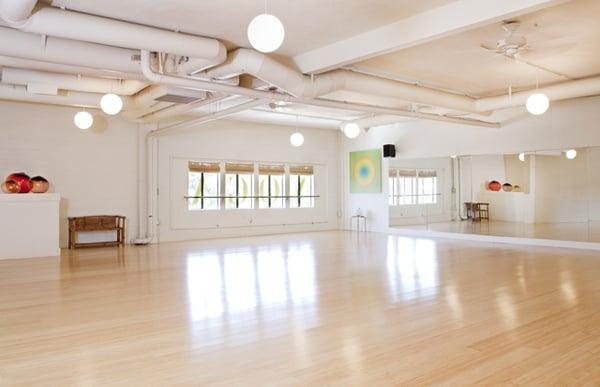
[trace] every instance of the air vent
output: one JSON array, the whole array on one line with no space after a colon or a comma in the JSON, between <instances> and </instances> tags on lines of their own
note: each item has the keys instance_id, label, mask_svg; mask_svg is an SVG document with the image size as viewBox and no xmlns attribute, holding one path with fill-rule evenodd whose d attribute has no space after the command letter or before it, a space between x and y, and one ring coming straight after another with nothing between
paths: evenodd
<instances>
[{"instance_id":1,"label":"air vent","mask_svg":"<svg viewBox=\"0 0 600 387\"><path fill-rule=\"evenodd\" d=\"M206 92L202 91L182 88L166 87L163 94L155 98L156 101L166 102L180 104L186 104L200 100L206 99Z\"/></svg>"}]
</instances>

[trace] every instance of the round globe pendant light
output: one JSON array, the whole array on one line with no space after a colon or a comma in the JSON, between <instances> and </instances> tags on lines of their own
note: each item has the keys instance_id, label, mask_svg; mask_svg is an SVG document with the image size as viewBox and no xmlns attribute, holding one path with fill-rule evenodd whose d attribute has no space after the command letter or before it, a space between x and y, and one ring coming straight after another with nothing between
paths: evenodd
<instances>
[{"instance_id":1,"label":"round globe pendant light","mask_svg":"<svg viewBox=\"0 0 600 387\"><path fill-rule=\"evenodd\" d=\"M104 95L101 99L100 104L103 112L109 115L116 115L122 110L123 106L123 101L118 95L111 93Z\"/></svg>"},{"instance_id":2,"label":"round globe pendant light","mask_svg":"<svg viewBox=\"0 0 600 387\"><path fill-rule=\"evenodd\" d=\"M344 124L343 131L347 138L353 139L356 138L360 134L360 130L361 130L358 124L354 123L347 123L345 126Z\"/></svg>"},{"instance_id":3,"label":"round globe pendant light","mask_svg":"<svg viewBox=\"0 0 600 387\"><path fill-rule=\"evenodd\" d=\"M74 122L77 127L84 130L89 129L93 124L93 117L89 112L83 111L79 111L81 112L76 113L74 117Z\"/></svg>"},{"instance_id":4,"label":"round globe pendant light","mask_svg":"<svg viewBox=\"0 0 600 387\"><path fill-rule=\"evenodd\" d=\"M295 147L299 147L303 145L304 141L304 136L299 132L294 132L290 137L290 143Z\"/></svg>"},{"instance_id":5,"label":"round globe pendant light","mask_svg":"<svg viewBox=\"0 0 600 387\"><path fill-rule=\"evenodd\" d=\"M285 36L285 30L283 25L277 17L270 14L264 13L255 17L248 26L247 32L248 38L252 47L261 52L268 53L275 51L281 46Z\"/></svg>"},{"instance_id":6,"label":"round globe pendant light","mask_svg":"<svg viewBox=\"0 0 600 387\"><path fill-rule=\"evenodd\" d=\"M570 149L565 152L565 155L567 159L572 160L576 158L577 156L577 151L574 149Z\"/></svg>"},{"instance_id":7,"label":"round globe pendant light","mask_svg":"<svg viewBox=\"0 0 600 387\"><path fill-rule=\"evenodd\" d=\"M544 114L548 110L549 106L549 99L545 94L541 93L534 93L527 98L526 105L528 112L534 115L539 115Z\"/></svg>"}]
</instances>

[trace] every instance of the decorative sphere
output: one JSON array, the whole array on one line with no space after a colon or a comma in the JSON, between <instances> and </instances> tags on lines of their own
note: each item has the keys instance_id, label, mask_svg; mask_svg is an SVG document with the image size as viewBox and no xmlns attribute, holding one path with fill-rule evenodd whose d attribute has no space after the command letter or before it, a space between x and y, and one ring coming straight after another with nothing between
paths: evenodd
<instances>
[{"instance_id":1,"label":"decorative sphere","mask_svg":"<svg viewBox=\"0 0 600 387\"><path fill-rule=\"evenodd\" d=\"M577 156L577 151L575 149L571 149L566 151L565 155L567 159L572 160L576 158Z\"/></svg>"},{"instance_id":2,"label":"decorative sphere","mask_svg":"<svg viewBox=\"0 0 600 387\"><path fill-rule=\"evenodd\" d=\"M348 123L343 127L343 131L346 136L351 139L355 138L360 134L360 130L361 130L358 124L354 123Z\"/></svg>"},{"instance_id":3,"label":"decorative sphere","mask_svg":"<svg viewBox=\"0 0 600 387\"><path fill-rule=\"evenodd\" d=\"M297 147L300 147L304 142L304 136L299 132L294 132L290 137L290 142L293 146Z\"/></svg>"},{"instance_id":4,"label":"decorative sphere","mask_svg":"<svg viewBox=\"0 0 600 387\"><path fill-rule=\"evenodd\" d=\"M531 95L527 98L526 105L528 112L534 115L539 115L543 114L548 110L549 106L549 99L545 94L541 93L536 93Z\"/></svg>"},{"instance_id":5,"label":"decorative sphere","mask_svg":"<svg viewBox=\"0 0 600 387\"><path fill-rule=\"evenodd\" d=\"M106 94L102 97L100 102L101 108L103 112L109 115L116 115L122 110L123 106L123 101L118 95L110 93L111 94Z\"/></svg>"},{"instance_id":6,"label":"decorative sphere","mask_svg":"<svg viewBox=\"0 0 600 387\"><path fill-rule=\"evenodd\" d=\"M272 52L278 49L283 42L285 35L284 27L280 20L276 16L268 14L260 14L253 19L248 26L247 32L248 38L252 47L261 52L266 53Z\"/></svg>"},{"instance_id":7,"label":"decorative sphere","mask_svg":"<svg viewBox=\"0 0 600 387\"><path fill-rule=\"evenodd\" d=\"M79 111L81 112L76 113L74 117L74 122L76 126L80 129L89 129L93 124L93 117L89 112L83 111Z\"/></svg>"}]
</instances>

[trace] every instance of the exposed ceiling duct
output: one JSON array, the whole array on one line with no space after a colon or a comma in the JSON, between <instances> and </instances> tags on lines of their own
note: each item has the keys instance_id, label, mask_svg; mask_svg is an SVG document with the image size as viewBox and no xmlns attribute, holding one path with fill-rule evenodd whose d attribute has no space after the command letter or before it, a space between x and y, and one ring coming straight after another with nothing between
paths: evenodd
<instances>
[{"instance_id":1,"label":"exposed ceiling duct","mask_svg":"<svg viewBox=\"0 0 600 387\"><path fill-rule=\"evenodd\" d=\"M103 94L80 92L72 91L60 93L59 95L51 95L35 94L29 93L25 86L10 85L0 84L0 99L24 102L48 104L53 105L85 107L90 108L99 108L100 100ZM128 107L132 106L132 102L128 97L123 97L124 106Z\"/></svg>"},{"instance_id":2,"label":"exposed ceiling duct","mask_svg":"<svg viewBox=\"0 0 600 387\"><path fill-rule=\"evenodd\" d=\"M596 95L600 94L600 77L592 77L583 79L563 82L552 85L539 88L535 90L523 91L501 96L481 98L476 101L477 110L482 111L490 111L512 107L525 106L528 97L534 92L545 94L551 101L555 101Z\"/></svg>"},{"instance_id":3,"label":"exposed ceiling duct","mask_svg":"<svg viewBox=\"0 0 600 387\"><path fill-rule=\"evenodd\" d=\"M89 68L115 71L120 77L123 73L127 78L139 78L139 63L135 59L139 51L73 40L51 37L42 38L36 34L22 32L11 28L0 27L0 54L11 57L21 58L58 64L64 64Z\"/></svg>"},{"instance_id":4,"label":"exposed ceiling duct","mask_svg":"<svg viewBox=\"0 0 600 387\"><path fill-rule=\"evenodd\" d=\"M212 82L163 74L159 74L153 71L151 64L151 53L142 49L141 58L141 65L142 71L149 81L159 84L166 84L184 87L195 88L210 91L215 91L235 95L239 95L257 99L275 101L279 100L307 105L324 107L352 111L361 111L370 113L385 114L391 114L402 116L415 117L415 114L419 114L419 118L427 119L429 116L437 120L440 116L433 114L417 113L400 109L387 108L376 106L342 102L316 98L307 98L291 96L270 91L265 91L246 88L242 87L222 84L216 84ZM479 122L484 126L495 125L500 125L483 121L455 118L452 122L463 120L474 126Z\"/></svg>"},{"instance_id":5,"label":"exposed ceiling duct","mask_svg":"<svg viewBox=\"0 0 600 387\"><path fill-rule=\"evenodd\" d=\"M342 128L349 123L354 123L363 129L367 129L379 126L389 125L403 122L411 118L424 119L432 121L436 121L452 123L497 129L501 127L500 123L493 122L489 122L464 118L451 117L427 113L415 112L407 112L407 114L401 116L399 115L381 114L350 121L344 122L339 126Z\"/></svg>"},{"instance_id":6,"label":"exposed ceiling duct","mask_svg":"<svg viewBox=\"0 0 600 387\"><path fill-rule=\"evenodd\" d=\"M273 85L297 97L312 98L325 95L340 90L348 90L367 94L388 96L411 102L447 108L463 112L476 113L475 100L469 97L428 88L411 84L353 72L346 70L337 70L312 77L304 75L261 53L247 49L237 49L231 53L223 64L207 71L202 74L213 79L225 79L242 74L249 74Z\"/></svg>"},{"instance_id":7,"label":"exposed ceiling duct","mask_svg":"<svg viewBox=\"0 0 600 387\"><path fill-rule=\"evenodd\" d=\"M217 64L225 60L227 52L225 47L219 40L179 33L141 25L50 7L43 7L28 15L24 14L27 10L31 11L36 4L36 0L4 0L0 9L0 16L11 26L27 32L118 47L153 50L165 53L198 58Z\"/></svg>"},{"instance_id":8,"label":"exposed ceiling duct","mask_svg":"<svg viewBox=\"0 0 600 387\"><path fill-rule=\"evenodd\" d=\"M114 79L100 78L54 73L5 67L1 71L1 77L2 83L17 85L47 85L59 89L99 93L114 93L122 95L133 95L148 85L138 80L118 80Z\"/></svg>"}]
</instances>

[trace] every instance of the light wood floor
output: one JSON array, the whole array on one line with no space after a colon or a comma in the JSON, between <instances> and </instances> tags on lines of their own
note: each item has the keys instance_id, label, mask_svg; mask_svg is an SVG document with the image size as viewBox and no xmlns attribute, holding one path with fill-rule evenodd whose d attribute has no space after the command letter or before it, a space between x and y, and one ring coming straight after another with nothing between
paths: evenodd
<instances>
[{"instance_id":1,"label":"light wood floor","mask_svg":"<svg viewBox=\"0 0 600 387\"><path fill-rule=\"evenodd\" d=\"M253 386L276 385L452 385L479 384L564 385L600 385L600 255L596 252L520 247L341 232L324 232L251 238L163 244L149 247L128 247L119 254L114 248L65 251L62 258L0 261L0 385L84 386L97 385L230 385Z\"/></svg>"}]
</instances>

